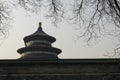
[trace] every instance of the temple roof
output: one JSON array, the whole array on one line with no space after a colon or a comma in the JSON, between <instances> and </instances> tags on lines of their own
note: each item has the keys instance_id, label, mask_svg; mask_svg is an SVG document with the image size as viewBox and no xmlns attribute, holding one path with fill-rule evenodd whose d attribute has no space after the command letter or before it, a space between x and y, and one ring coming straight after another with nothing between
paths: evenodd
<instances>
[{"instance_id":1,"label":"temple roof","mask_svg":"<svg viewBox=\"0 0 120 80\"><path fill-rule=\"evenodd\" d=\"M62 52L60 49L52 47L47 47L43 46L45 47L41 46L28 46L30 47L25 47L18 49L18 52L21 54L25 52L32 51L47 51L55 53L58 55L59 54Z\"/></svg>"},{"instance_id":2,"label":"temple roof","mask_svg":"<svg viewBox=\"0 0 120 80\"><path fill-rule=\"evenodd\" d=\"M27 42L35 39L36 40L37 39L38 40L42 40L40 39L44 40L43 39L48 41L53 42L56 40L55 38L49 35L43 31L41 26L39 22L39 27L37 31L30 35L25 37L24 40L25 41Z\"/></svg>"},{"instance_id":3,"label":"temple roof","mask_svg":"<svg viewBox=\"0 0 120 80\"><path fill-rule=\"evenodd\" d=\"M32 34L32 36L34 35L47 36L51 36L49 35L43 31L41 26L39 26L37 31Z\"/></svg>"},{"instance_id":4,"label":"temple roof","mask_svg":"<svg viewBox=\"0 0 120 80\"><path fill-rule=\"evenodd\" d=\"M31 60L35 59L33 60L37 60L52 59L59 59L58 57L58 53L59 55L62 51L59 49L51 46L52 44L56 39L53 37L49 35L42 30L41 23L39 23L39 27L38 30L31 35L28 36L24 38L25 46L25 47L19 49L16 51L22 55L20 59L25 60L27 59Z\"/></svg>"}]
</instances>

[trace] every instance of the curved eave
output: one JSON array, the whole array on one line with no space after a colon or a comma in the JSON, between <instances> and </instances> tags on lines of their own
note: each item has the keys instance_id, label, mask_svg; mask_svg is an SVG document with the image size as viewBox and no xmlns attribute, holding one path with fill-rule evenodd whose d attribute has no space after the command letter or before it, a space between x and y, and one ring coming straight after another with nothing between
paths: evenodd
<instances>
[{"instance_id":1,"label":"curved eave","mask_svg":"<svg viewBox=\"0 0 120 80\"><path fill-rule=\"evenodd\" d=\"M41 46L31 46L27 47L24 47L17 50L17 52L21 54L26 52L35 51L46 51L53 52L57 54L61 53L62 51L60 49L51 47L47 47L43 46L45 47Z\"/></svg>"},{"instance_id":2,"label":"curved eave","mask_svg":"<svg viewBox=\"0 0 120 80\"><path fill-rule=\"evenodd\" d=\"M47 36L37 35L30 35L32 36L28 36L24 38L24 41L27 42L33 40L46 40L51 42L55 42L57 40L55 38L51 36Z\"/></svg>"}]
</instances>

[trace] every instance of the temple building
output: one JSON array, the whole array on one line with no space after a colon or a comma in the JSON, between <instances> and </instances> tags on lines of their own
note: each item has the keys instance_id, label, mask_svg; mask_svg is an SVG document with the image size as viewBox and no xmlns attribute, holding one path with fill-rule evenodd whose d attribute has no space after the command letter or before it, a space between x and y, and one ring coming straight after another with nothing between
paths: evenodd
<instances>
[{"instance_id":1,"label":"temple building","mask_svg":"<svg viewBox=\"0 0 120 80\"><path fill-rule=\"evenodd\" d=\"M120 60L119 58L115 59L116 58L108 59L61 59L57 56L63 51L59 49L52 47L52 43L56 41L57 40L53 37L44 32L41 26L41 23L39 23L39 27L37 31L31 35L25 37L24 39L25 47L18 49L17 52L22 55L21 56L19 59L7 60L0 60L0 80L120 80ZM74 56L74 53L73 54Z\"/></svg>"},{"instance_id":2,"label":"temple building","mask_svg":"<svg viewBox=\"0 0 120 80\"><path fill-rule=\"evenodd\" d=\"M57 40L53 37L47 34L43 31L41 25L41 21L39 24L39 27L37 31L31 35L25 37L24 39L25 47L23 48L18 49L18 53L19 53L23 56L19 59L23 60L26 59L33 59L31 60L36 59L34 60L38 59L41 60L45 59L43 60L48 59L59 59L57 55L62 52L61 51L61 50L57 48L52 47L51 44Z\"/></svg>"}]
</instances>

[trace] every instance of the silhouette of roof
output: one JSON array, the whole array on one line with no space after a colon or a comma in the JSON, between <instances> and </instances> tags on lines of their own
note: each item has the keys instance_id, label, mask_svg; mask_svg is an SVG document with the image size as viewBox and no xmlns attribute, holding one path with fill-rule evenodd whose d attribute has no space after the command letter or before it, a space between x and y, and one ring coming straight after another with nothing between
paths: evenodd
<instances>
[{"instance_id":1,"label":"silhouette of roof","mask_svg":"<svg viewBox=\"0 0 120 80\"><path fill-rule=\"evenodd\" d=\"M56 39L53 37L49 35L42 30L41 23L39 23L39 27L38 30L31 35L28 36L24 38L25 46L25 47L19 49L16 51L22 55L23 56L19 59L25 60L23 59L36 59L34 60L39 59L59 59L57 55L62 52L60 49L53 47L51 45Z\"/></svg>"},{"instance_id":2,"label":"silhouette of roof","mask_svg":"<svg viewBox=\"0 0 120 80\"><path fill-rule=\"evenodd\" d=\"M24 41L27 42L29 41L38 39L39 40L43 40L43 39L48 41L53 42L57 40L53 37L49 35L43 31L41 26L39 24L39 26L38 30L31 35L24 37Z\"/></svg>"}]
</instances>

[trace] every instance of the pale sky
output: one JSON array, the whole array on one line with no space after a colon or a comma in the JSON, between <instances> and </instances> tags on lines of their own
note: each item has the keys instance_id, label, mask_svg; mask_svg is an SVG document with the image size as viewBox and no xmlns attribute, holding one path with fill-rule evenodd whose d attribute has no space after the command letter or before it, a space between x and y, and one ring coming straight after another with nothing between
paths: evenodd
<instances>
[{"instance_id":1,"label":"pale sky","mask_svg":"<svg viewBox=\"0 0 120 80\"><path fill-rule=\"evenodd\" d=\"M56 42L53 43L53 46L58 48L62 50L62 53L58 56L61 58L80 58L78 59L85 58L107 58L107 56L104 56L106 52L112 52L114 47L115 47L114 44L115 43L118 41L116 40L105 38L101 39L101 41L99 42L97 42L97 44L93 46L89 46L85 45L86 43L80 40L76 40L75 35L76 34L78 34L78 31L75 29L77 25L70 24L64 21L60 23L58 23L58 27L56 27L52 24L51 23L50 19L46 19L43 14L31 14L27 15L22 9L18 9L20 10L15 10L12 14L13 18L13 22L12 20L11 25L9 31L9 36L5 39L1 41L0 52L0 59L16 59L20 57L19 53L17 53L17 49L18 49L25 46L24 43L23 39L24 37L29 35L33 33L37 30L39 21L40 22L42 22L42 27L45 32L50 35L56 38L57 39Z\"/></svg>"}]
</instances>

